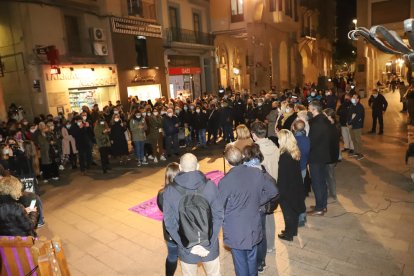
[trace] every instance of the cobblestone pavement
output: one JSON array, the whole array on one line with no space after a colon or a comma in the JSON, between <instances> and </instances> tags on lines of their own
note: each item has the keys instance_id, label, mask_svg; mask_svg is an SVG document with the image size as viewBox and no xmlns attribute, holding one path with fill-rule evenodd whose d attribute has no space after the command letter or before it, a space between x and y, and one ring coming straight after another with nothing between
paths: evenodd
<instances>
[{"instance_id":1,"label":"cobblestone pavement","mask_svg":"<svg viewBox=\"0 0 414 276\"><path fill-rule=\"evenodd\" d=\"M329 203L327 216L321 217L309 217L306 227L300 229L299 237L292 243L276 241L277 252L267 256L268 267L264 275L414 275L414 203L414 185L410 182L408 169L404 162L407 139L405 115L400 113L399 93L385 95L391 104L385 115L385 132L384 136L364 134L363 139L366 158L360 162L346 156L336 169L337 179L338 201ZM129 168L117 166L112 174L104 175L97 169L82 177L79 172L65 173L61 181L42 186L46 225L39 230L39 234L48 237L58 236L62 238L72 275L163 275L166 250L162 235L161 223L141 216L127 209L156 195L163 181L163 165L136 168L131 160ZM206 172L223 168L220 145L216 150L202 150L196 153L200 156L201 170ZM222 275L234 275L231 254L222 247L221 258ZM283 218L279 209L276 215L277 233L283 228ZM367 109L366 133L371 124L370 110ZM308 206L314 203L313 195L306 202ZM204 275L203 269L199 269L199 274ZM176 275L182 275L179 267Z\"/></svg>"}]
</instances>

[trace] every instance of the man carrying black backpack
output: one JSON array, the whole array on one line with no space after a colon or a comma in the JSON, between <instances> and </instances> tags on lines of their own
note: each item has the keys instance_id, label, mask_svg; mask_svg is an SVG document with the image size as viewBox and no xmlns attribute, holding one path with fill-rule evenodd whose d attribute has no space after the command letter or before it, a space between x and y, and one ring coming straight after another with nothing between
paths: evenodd
<instances>
[{"instance_id":1,"label":"man carrying black backpack","mask_svg":"<svg viewBox=\"0 0 414 276\"><path fill-rule=\"evenodd\" d=\"M180 158L180 173L174 178L174 183L168 186L164 193L164 220L167 231L178 245L179 256L183 275L197 275L197 264L202 262L208 276L220 276L219 250L218 235L223 222L224 213L218 190L214 183L206 179L202 172L199 171L199 165L196 156L188 152Z\"/></svg>"}]
</instances>

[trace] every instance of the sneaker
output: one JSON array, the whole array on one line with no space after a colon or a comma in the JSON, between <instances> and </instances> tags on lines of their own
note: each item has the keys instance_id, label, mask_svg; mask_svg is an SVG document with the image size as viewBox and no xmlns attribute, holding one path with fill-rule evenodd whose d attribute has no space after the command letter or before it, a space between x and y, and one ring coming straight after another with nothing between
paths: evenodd
<instances>
[{"instance_id":1,"label":"sneaker","mask_svg":"<svg viewBox=\"0 0 414 276\"><path fill-rule=\"evenodd\" d=\"M275 252L276 249L274 248L272 249L267 249L266 253L267 251L267 253L271 253Z\"/></svg>"},{"instance_id":2,"label":"sneaker","mask_svg":"<svg viewBox=\"0 0 414 276\"><path fill-rule=\"evenodd\" d=\"M46 183L50 182L46 179L42 181L44 182L42 183Z\"/></svg>"},{"instance_id":3,"label":"sneaker","mask_svg":"<svg viewBox=\"0 0 414 276\"><path fill-rule=\"evenodd\" d=\"M158 160L156 156L153 161L154 163L158 163Z\"/></svg>"},{"instance_id":4,"label":"sneaker","mask_svg":"<svg viewBox=\"0 0 414 276\"><path fill-rule=\"evenodd\" d=\"M164 157L163 154L160 158L160 161L166 161L165 155Z\"/></svg>"},{"instance_id":5,"label":"sneaker","mask_svg":"<svg viewBox=\"0 0 414 276\"><path fill-rule=\"evenodd\" d=\"M56 180L55 181L59 180L59 177L53 177L52 180Z\"/></svg>"},{"instance_id":6,"label":"sneaker","mask_svg":"<svg viewBox=\"0 0 414 276\"><path fill-rule=\"evenodd\" d=\"M62 165L60 165L59 168L59 170L63 171L64 170L64 166Z\"/></svg>"},{"instance_id":7,"label":"sneaker","mask_svg":"<svg viewBox=\"0 0 414 276\"><path fill-rule=\"evenodd\" d=\"M259 274L264 273L267 267L266 264L261 264L263 265L259 265L258 268L258 272Z\"/></svg>"},{"instance_id":8,"label":"sneaker","mask_svg":"<svg viewBox=\"0 0 414 276\"><path fill-rule=\"evenodd\" d=\"M145 155L142 162L147 162L147 157L146 159Z\"/></svg>"},{"instance_id":9,"label":"sneaker","mask_svg":"<svg viewBox=\"0 0 414 276\"><path fill-rule=\"evenodd\" d=\"M146 159L144 158L145 159L141 162L142 164L143 165L148 165L148 163Z\"/></svg>"},{"instance_id":10,"label":"sneaker","mask_svg":"<svg viewBox=\"0 0 414 276\"><path fill-rule=\"evenodd\" d=\"M141 162L138 161L137 164L138 168L139 167L142 165Z\"/></svg>"},{"instance_id":11,"label":"sneaker","mask_svg":"<svg viewBox=\"0 0 414 276\"><path fill-rule=\"evenodd\" d=\"M355 158L358 160L363 160L365 158L364 155L360 154Z\"/></svg>"},{"instance_id":12,"label":"sneaker","mask_svg":"<svg viewBox=\"0 0 414 276\"><path fill-rule=\"evenodd\" d=\"M43 227L45 224L45 222L41 222L43 223L38 223L37 226L38 229Z\"/></svg>"},{"instance_id":13,"label":"sneaker","mask_svg":"<svg viewBox=\"0 0 414 276\"><path fill-rule=\"evenodd\" d=\"M153 160L155 158L151 155L149 155L148 158L149 160Z\"/></svg>"}]
</instances>

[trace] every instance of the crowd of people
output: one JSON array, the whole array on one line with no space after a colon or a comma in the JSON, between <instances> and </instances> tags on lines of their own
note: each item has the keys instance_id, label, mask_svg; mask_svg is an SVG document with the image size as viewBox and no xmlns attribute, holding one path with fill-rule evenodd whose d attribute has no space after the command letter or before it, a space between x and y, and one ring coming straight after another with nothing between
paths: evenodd
<instances>
[{"instance_id":1,"label":"crowd of people","mask_svg":"<svg viewBox=\"0 0 414 276\"><path fill-rule=\"evenodd\" d=\"M36 194L37 180L41 178L45 182L59 180L60 171L68 168L79 169L84 174L93 166L98 166L93 157L93 151L99 152L102 172L107 173L116 162L122 165L130 160L130 153L134 154L138 167L163 162L180 155L180 148L204 148L222 141L226 144L224 157L231 168L217 187L200 172L197 159L191 152L182 156L179 163L168 163L165 180L165 187L158 196L158 203L164 214L164 232L168 247L166 266L166 275L174 275L179 257L184 275L197 275L197 263L203 262L208 275L220 275L218 233L223 228L224 242L231 250L237 275L255 275L266 268L266 255L275 251L275 228L274 211L280 205L285 222L285 228L278 236L281 240L292 241L298 232L298 227L306 225L306 215L323 216L327 211L327 197L336 198L335 167L345 153L358 160L364 159L361 137L366 112L360 101L360 95L351 90L345 93L338 93L330 89L322 90L312 88L296 91L287 90L282 93L262 92L258 94L240 93L229 93L221 96L205 95L194 100L181 98L173 99L160 98L153 101L144 101L131 97L125 107L118 101L115 106L110 103L101 110L97 104L91 108L83 106L80 113L37 116L31 122L25 117L23 109L14 105L10 107L9 120L3 123L0 129L1 152L0 169L5 172L0 183L0 225L12 224L7 206L13 205L29 236L44 223L40 198ZM380 135L383 131L382 113L387 109L386 99L375 89L369 103L380 125ZM315 195L315 204L306 212L304 201L310 190L310 185ZM192 231L196 228L190 223L204 213L204 229L199 228L196 236ZM204 206L196 206L201 210L187 217L190 202L203 202ZM21 198L36 199L36 207L28 209L28 199L24 204L18 203ZM27 189L27 179L31 179L32 193L25 194L14 191ZM2 229L0 235L16 233ZM194 193L202 196L196 200L190 197ZM344 147L340 149L339 138L341 134ZM372 131L377 131L374 123ZM31 232L27 231L28 224Z\"/></svg>"}]
</instances>

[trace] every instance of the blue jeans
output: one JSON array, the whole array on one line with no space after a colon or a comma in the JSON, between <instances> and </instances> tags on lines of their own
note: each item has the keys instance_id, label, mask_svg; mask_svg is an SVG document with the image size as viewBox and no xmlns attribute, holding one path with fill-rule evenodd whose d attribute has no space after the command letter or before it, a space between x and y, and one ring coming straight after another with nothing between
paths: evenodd
<instances>
[{"instance_id":1,"label":"blue jeans","mask_svg":"<svg viewBox=\"0 0 414 276\"><path fill-rule=\"evenodd\" d=\"M134 147L135 155L138 161L142 162L144 158L144 149L145 141L133 141L134 145Z\"/></svg>"},{"instance_id":2,"label":"blue jeans","mask_svg":"<svg viewBox=\"0 0 414 276\"><path fill-rule=\"evenodd\" d=\"M198 132L198 139L199 143L201 146L205 146L206 144L206 129L199 129Z\"/></svg>"},{"instance_id":3,"label":"blue jeans","mask_svg":"<svg viewBox=\"0 0 414 276\"><path fill-rule=\"evenodd\" d=\"M169 276L173 276L175 272L177 267L178 257L178 247L176 243L172 241L168 241L166 242L167 244L168 254L166 260L166 275Z\"/></svg>"},{"instance_id":4,"label":"blue jeans","mask_svg":"<svg viewBox=\"0 0 414 276\"><path fill-rule=\"evenodd\" d=\"M235 271L237 276L256 276L258 275L257 264L257 246L255 246L250 250L245 250L231 249L233 260Z\"/></svg>"},{"instance_id":5,"label":"blue jeans","mask_svg":"<svg viewBox=\"0 0 414 276\"><path fill-rule=\"evenodd\" d=\"M326 181L327 175L327 165L325 164L310 164L310 171L312 182L312 187L315 195L316 203L315 210L317 211L321 211L325 208L327 207L327 185Z\"/></svg>"},{"instance_id":6,"label":"blue jeans","mask_svg":"<svg viewBox=\"0 0 414 276\"><path fill-rule=\"evenodd\" d=\"M257 246L257 265L264 265L266 260L267 248L266 229L266 214L262 213L261 214L261 222L263 237L259 244Z\"/></svg>"}]
</instances>

